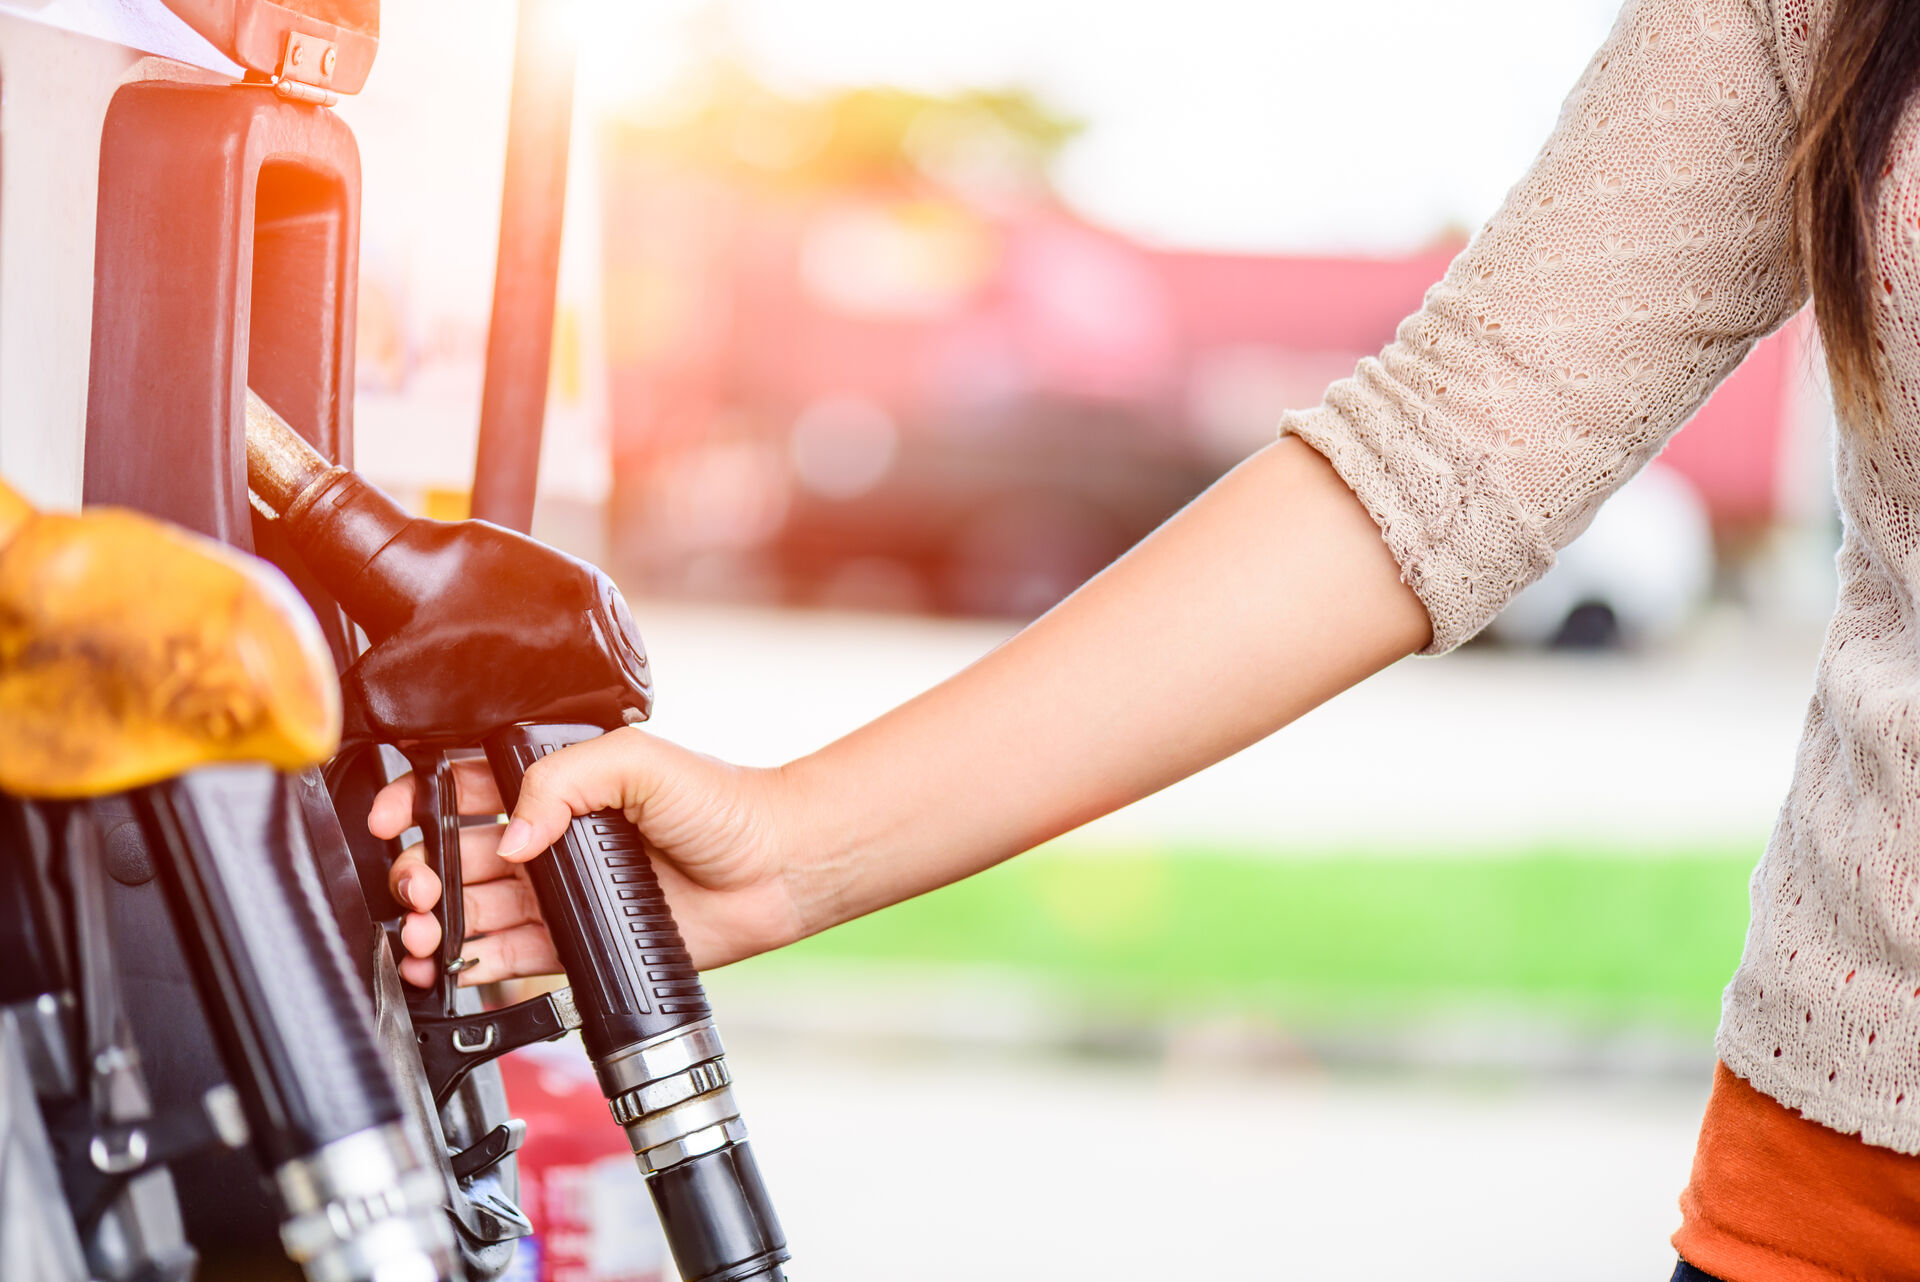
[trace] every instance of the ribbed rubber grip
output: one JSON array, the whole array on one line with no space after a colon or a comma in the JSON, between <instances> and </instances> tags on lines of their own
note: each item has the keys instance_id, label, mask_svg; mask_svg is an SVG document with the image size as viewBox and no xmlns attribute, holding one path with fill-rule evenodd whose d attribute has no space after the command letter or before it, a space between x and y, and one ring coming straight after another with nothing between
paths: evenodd
<instances>
[{"instance_id":1,"label":"ribbed rubber grip","mask_svg":"<svg viewBox=\"0 0 1920 1282\"><path fill-rule=\"evenodd\" d=\"M617 811L601 811L575 819L560 842L528 865L531 880L582 1019L582 1037L595 1060L709 1017L710 1007L636 829ZM593 725L517 725L491 734L485 741L486 754L508 810L518 803L523 776L534 762L563 746L595 738L604 732Z\"/></svg>"},{"instance_id":2,"label":"ribbed rubber grip","mask_svg":"<svg viewBox=\"0 0 1920 1282\"><path fill-rule=\"evenodd\" d=\"M336 923L329 911L286 778L261 765L203 768L134 794L160 860L169 905L204 1006L249 1120L256 1146L271 1167L400 1117L399 1101L375 1042L371 1006L352 971Z\"/></svg>"}]
</instances>

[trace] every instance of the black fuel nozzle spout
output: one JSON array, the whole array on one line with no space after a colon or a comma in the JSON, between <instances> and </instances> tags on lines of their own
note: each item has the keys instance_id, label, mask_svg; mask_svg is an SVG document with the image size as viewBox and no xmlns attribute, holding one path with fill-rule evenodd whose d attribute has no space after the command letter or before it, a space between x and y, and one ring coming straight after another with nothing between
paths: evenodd
<instances>
[{"instance_id":1,"label":"black fuel nozzle spout","mask_svg":"<svg viewBox=\"0 0 1920 1282\"><path fill-rule=\"evenodd\" d=\"M291 543L315 577L368 636L371 645L343 676L347 733L373 742L444 747L482 745L507 808L516 804L524 775L543 755L647 716L653 699L645 653L625 601L601 570L529 538L482 521L442 522L412 517L368 481L321 458L259 399L250 394L247 427L250 489L283 521ZM579 817L553 848L529 865L529 875L570 984L582 1036L615 1119L627 1132L686 1282L780 1282L789 1252L750 1148L710 1007L636 828L615 810ZM445 862L446 900L458 901L457 854Z\"/></svg>"}]
</instances>

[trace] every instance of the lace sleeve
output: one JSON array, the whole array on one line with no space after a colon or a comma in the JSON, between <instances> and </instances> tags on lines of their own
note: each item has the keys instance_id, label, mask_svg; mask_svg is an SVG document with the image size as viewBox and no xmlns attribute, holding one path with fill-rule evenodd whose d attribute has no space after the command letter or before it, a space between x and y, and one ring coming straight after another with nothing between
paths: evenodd
<instances>
[{"instance_id":1,"label":"lace sleeve","mask_svg":"<svg viewBox=\"0 0 1920 1282\"><path fill-rule=\"evenodd\" d=\"M1452 649L1481 628L1585 527L1599 503L1643 465L1759 339L1798 309L1805 291L1793 261L1783 176L1795 126L1763 0L1631 0L1571 94L1538 160L1383 353L1331 388L1320 408L1288 414L1281 426L1325 455L1378 521L1408 583L1424 601L1434 626L1430 654Z\"/></svg>"}]
</instances>

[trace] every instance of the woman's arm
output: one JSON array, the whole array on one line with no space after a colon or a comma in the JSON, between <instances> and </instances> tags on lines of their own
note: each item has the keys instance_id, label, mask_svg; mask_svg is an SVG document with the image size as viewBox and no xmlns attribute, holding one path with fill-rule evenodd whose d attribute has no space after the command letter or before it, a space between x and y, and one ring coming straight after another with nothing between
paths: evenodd
<instances>
[{"instance_id":1,"label":"woman's arm","mask_svg":"<svg viewBox=\"0 0 1920 1282\"><path fill-rule=\"evenodd\" d=\"M776 772L739 771L633 732L561 752L531 770L499 854L516 863L547 847L576 813L618 804L675 865L666 887L698 956L708 964L773 947L968 875L1157 790L1258 740L1339 691L1428 643L1429 624L1370 517L1322 457L1298 441L1284 438L1242 464L1146 540L1040 620L960 674L821 750ZM397 796L387 827L402 819Z\"/></svg>"},{"instance_id":2,"label":"woman's arm","mask_svg":"<svg viewBox=\"0 0 1920 1282\"><path fill-rule=\"evenodd\" d=\"M1428 643L1429 623L1368 513L1320 455L1286 438L1250 458L1055 610L953 678L816 753L776 770L739 769L633 729L560 751L529 770L511 825L463 833L468 929L466 984L558 969L530 890L516 866L547 848L576 813L623 808L657 853L661 880L697 963L708 967L761 952L973 873L1163 787L1258 740L1331 696ZM429 983L440 929L429 910L441 889L415 847L392 866L395 896L417 910L403 928L409 981ZM368 826L390 838L410 823L411 777L392 784L376 802ZM456 772L467 814L500 807L490 773L463 765Z\"/></svg>"},{"instance_id":3,"label":"woman's arm","mask_svg":"<svg viewBox=\"0 0 1920 1282\"><path fill-rule=\"evenodd\" d=\"M1044 617L953 678L785 769L797 901L811 928L823 928L962 878L1167 786L1261 739L1330 697L1428 643L1428 616L1401 577L1375 523L1322 457L1297 440L1282 439L1245 462L1150 537ZM543 816L542 836L560 816Z\"/></svg>"}]
</instances>

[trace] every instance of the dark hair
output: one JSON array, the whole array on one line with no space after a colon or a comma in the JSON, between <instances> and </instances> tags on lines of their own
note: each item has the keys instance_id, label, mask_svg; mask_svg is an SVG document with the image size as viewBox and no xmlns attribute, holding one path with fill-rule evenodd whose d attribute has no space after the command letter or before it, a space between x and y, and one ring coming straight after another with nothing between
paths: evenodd
<instances>
[{"instance_id":1,"label":"dark hair","mask_svg":"<svg viewBox=\"0 0 1920 1282\"><path fill-rule=\"evenodd\" d=\"M1873 331L1876 295L1893 287L1876 263L1875 198L1885 174L1892 136L1920 81L1920 0L1836 0L1824 33L1818 39L1799 139L1789 166L1800 253L1810 284L1837 405L1843 423L1870 431L1885 419L1883 348Z\"/></svg>"}]
</instances>

